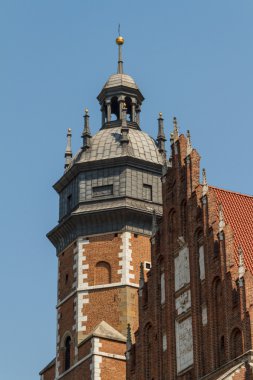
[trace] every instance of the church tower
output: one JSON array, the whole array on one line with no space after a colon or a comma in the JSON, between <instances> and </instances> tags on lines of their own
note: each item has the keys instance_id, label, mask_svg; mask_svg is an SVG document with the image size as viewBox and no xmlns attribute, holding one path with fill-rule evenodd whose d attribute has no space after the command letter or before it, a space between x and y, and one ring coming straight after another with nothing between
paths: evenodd
<instances>
[{"instance_id":1,"label":"church tower","mask_svg":"<svg viewBox=\"0 0 253 380\"><path fill-rule=\"evenodd\" d=\"M75 379L114 380L125 379L125 347L128 324L135 331L138 326L138 297L140 262L144 263L144 271L150 269L150 237L152 233L152 216L155 212L158 217L162 214L162 199L161 180L162 168L165 162L165 141L162 115L159 113L157 141L141 130L140 115L143 96L132 77L123 73L122 46L125 41L120 35L116 40L118 47L118 66L117 73L110 76L97 98L100 104L101 116L101 124L99 132L92 136L89 122L90 118L89 111L85 110L82 138L82 148L72 157L71 142L71 128L67 133L67 146L65 156L65 172L53 187L59 195L59 223L47 235L57 250L58 265L57 334L56 357L40 374L42 380Z\"/></svg>"}]
</instances>

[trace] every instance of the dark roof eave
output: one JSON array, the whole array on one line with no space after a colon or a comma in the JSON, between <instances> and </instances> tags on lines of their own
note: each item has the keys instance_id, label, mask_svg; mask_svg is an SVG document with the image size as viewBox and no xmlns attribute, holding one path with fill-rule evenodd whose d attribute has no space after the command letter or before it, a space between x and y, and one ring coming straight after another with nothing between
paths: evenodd
<instances>
[{"instance_id":1,"label":"dark roof eave","mask_svg":"<svg viewBox=\"0 0 253 380\"><path fill-rule=\"evenodd\" d=\"M109 88L103 88L102 90L97 97L98 101L100 102L104 100L106 92L109 95L113 95L117 93L120 94L123 90L123 93L131 93L137 95L137 96L142 103L145 99L140 90L137 88L130 87L122 85L118 85L120 86L107 87Z\"/></svg>"}]
</instances>

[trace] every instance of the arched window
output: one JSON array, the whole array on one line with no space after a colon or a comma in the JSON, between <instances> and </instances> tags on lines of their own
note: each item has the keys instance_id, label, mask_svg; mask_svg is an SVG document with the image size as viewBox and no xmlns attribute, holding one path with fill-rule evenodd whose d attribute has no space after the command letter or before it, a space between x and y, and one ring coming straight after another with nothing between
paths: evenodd
<instances>
[{"instance_id":1,"label":"arched window","mask_svg":"<svg viewBox=\"0 0 253 380\"><path fill-rule=\"evenodd\" d=\"M215 348L216 358L216 362L217 366L222 364L221 359L220 353L221 349L221 336L224 332L223 324L224 322L224 307L223 303L222 286L221 281L218 277L214 279L213 286L213 305L214 309L213 312L214 318L213 322L214 330Z\"/></svg>"},{"instance_id":2,"label":"arched window","mask_svg":"<svg viewBox=\"0 0 253 380\"><path fill-rule=\"evenodd\" d=\"M72 337L68 336L67 337L65 340L65 346L64 344L65 350L65 356L64 367L65 371L69 369L70 367L70 352L71 338Z\"/></svg>"},{"instance_id":3,"label":"arched window","mask_svg":"<svg viewBox=\"0 0 253 380\"><path fill-rule=\"evenodd\" d=\"M225 360L225 340L224 336L225 335L221 336L220 341L220 364L223 364Z\"/></svg>"},{"instance_id":4,"label":"arched window","mask_svg":"<svg viewBox=\"0 0 253 380\"><path fill-rule=\"evenodd\" d=\"M132 102L130 97L126 97L125 100L125 102L127 110L126 115L127 113L127 120L132 121L132 113L131 106L132 108L131 104Z\"/></svg>"},{"instance_id":5,"label":"arched window","mask_svg":"<svg viewBox=\"0 0 253 380\"><path fill-rule=\"evenodd\" d=\"M175 210L171 210L169 214L169 235L171 244L174 246L176 241L176 214Z\"/></svg>"},{"instance_id":6,"label":"arched window","mask_svg":"<svg viewBox=\"0 0 253 380\"><path fill-rule=\"evenodd\" d=\"M112 122L114 120L118 120L119 118L119 104L118 99L117 97L113 97L111 100L111 118Z\"/></svg>"},{"instance_id":7,"label":"arched window","mask_svg":"<svg viewBox=\"0 0 253 380\"><path fill-rule=\"evenodd\" d=\"M152 361L152 344L153 346L152 337L152 328L151 324L148 324L145 328L144 337L145 343L144 341L145 357L145 380L151 380L151 369L153 364Z\"/></svg>"},{"instance_id":8,"label":"arched window","mask_svg":"<svg viewBox=\"0 0 253 380\"><path fill-rule=\"evenodd\" d=\"M101 261L97 263L95 267L95 274L94 279L95 285L107 284L111 283L111 268L110 264L104 261Z\"/></svg>"},{"instance_id":9,"label":"arched window","mask_svg":"<svg viewBox=\"0 0 253 380\"><path fill-rule=\"evenodd\" d=\"M213 250L214 254L214 257L218 257L219 255L220 248L219 246L219 242L218 240L214 240Z\"/></svg>"},{"instance_id":10,"label":"arched window","mask_svg":"<svg viewBox=\"0 0 253 380\"><path fill-rule=\"evenodd\" d=\"M239 356L243 353L243 347L242 334L240 329L238 328L236 328L232 331L231 336L230 344L231 346L231 358L235 358Z\"/></svg>"}]
</instances>

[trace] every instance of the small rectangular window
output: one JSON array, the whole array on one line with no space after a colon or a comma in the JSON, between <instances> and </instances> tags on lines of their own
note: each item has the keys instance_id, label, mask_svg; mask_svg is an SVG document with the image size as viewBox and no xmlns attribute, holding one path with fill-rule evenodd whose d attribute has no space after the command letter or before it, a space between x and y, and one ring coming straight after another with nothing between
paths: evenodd
<instances>
[{"instance_id":1,"label":"small rectangular window","mask_svg":"<svg viewBox=\"0 0 253 380\"><path fill-rule=\"evenodd\" d=\"M72 206L72 194L71 194L67 196L67 212L68 214L71 210Z\"/></svg>"},{"instance_id":2,"label":"small rectangular window","mask_svg":"<svg viewBox=\"0 0 253 380\"><path fill-rule=\"evenodd\" d=\"M144 265L145 270L150 270L151 268L151 263L149 262L145 262Z\"/></svg>"},{"instance_id":3,"label":"small rectangular window","mask_svg":"<svg viewBox=\"0 0 253 380\"><path fill-rule=\"evenodd\" d=\"M152 201L152 186L147 184L143 184L143 197L145 200Z\"/></svg>"},{"instance_id":4,"label":"small rectangular window","mask_svg":"<svg viewBox=\"0 0 253 380\"><path fill-rule=\"evenodd\" d=\"M92 196L95 197L101 197L106 196L113 195L113 185L104 185L106 186L101 186L93 187L92 190Z\"/></svg>"}]
</instances>

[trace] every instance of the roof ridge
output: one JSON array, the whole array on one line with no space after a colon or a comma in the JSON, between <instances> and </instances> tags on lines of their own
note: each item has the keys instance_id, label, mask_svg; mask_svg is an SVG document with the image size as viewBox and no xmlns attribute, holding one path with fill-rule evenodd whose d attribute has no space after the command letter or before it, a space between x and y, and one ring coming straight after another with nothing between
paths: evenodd
<instances>
[{"instance_id":1,"label":"roof ridge","mask_svg":"<svg viewBox=\"0 0 253 380\"><path fill-rule=\"evenodd\" d=\"M222 192L230 193L238 195L245 197L252 198L253 200L253 195L247 194L242 193L234 191L221 188L217 187L218 186L208 185L210 189L211 188L215 190L224 191Z\"/></svg>"}]
</instances>

